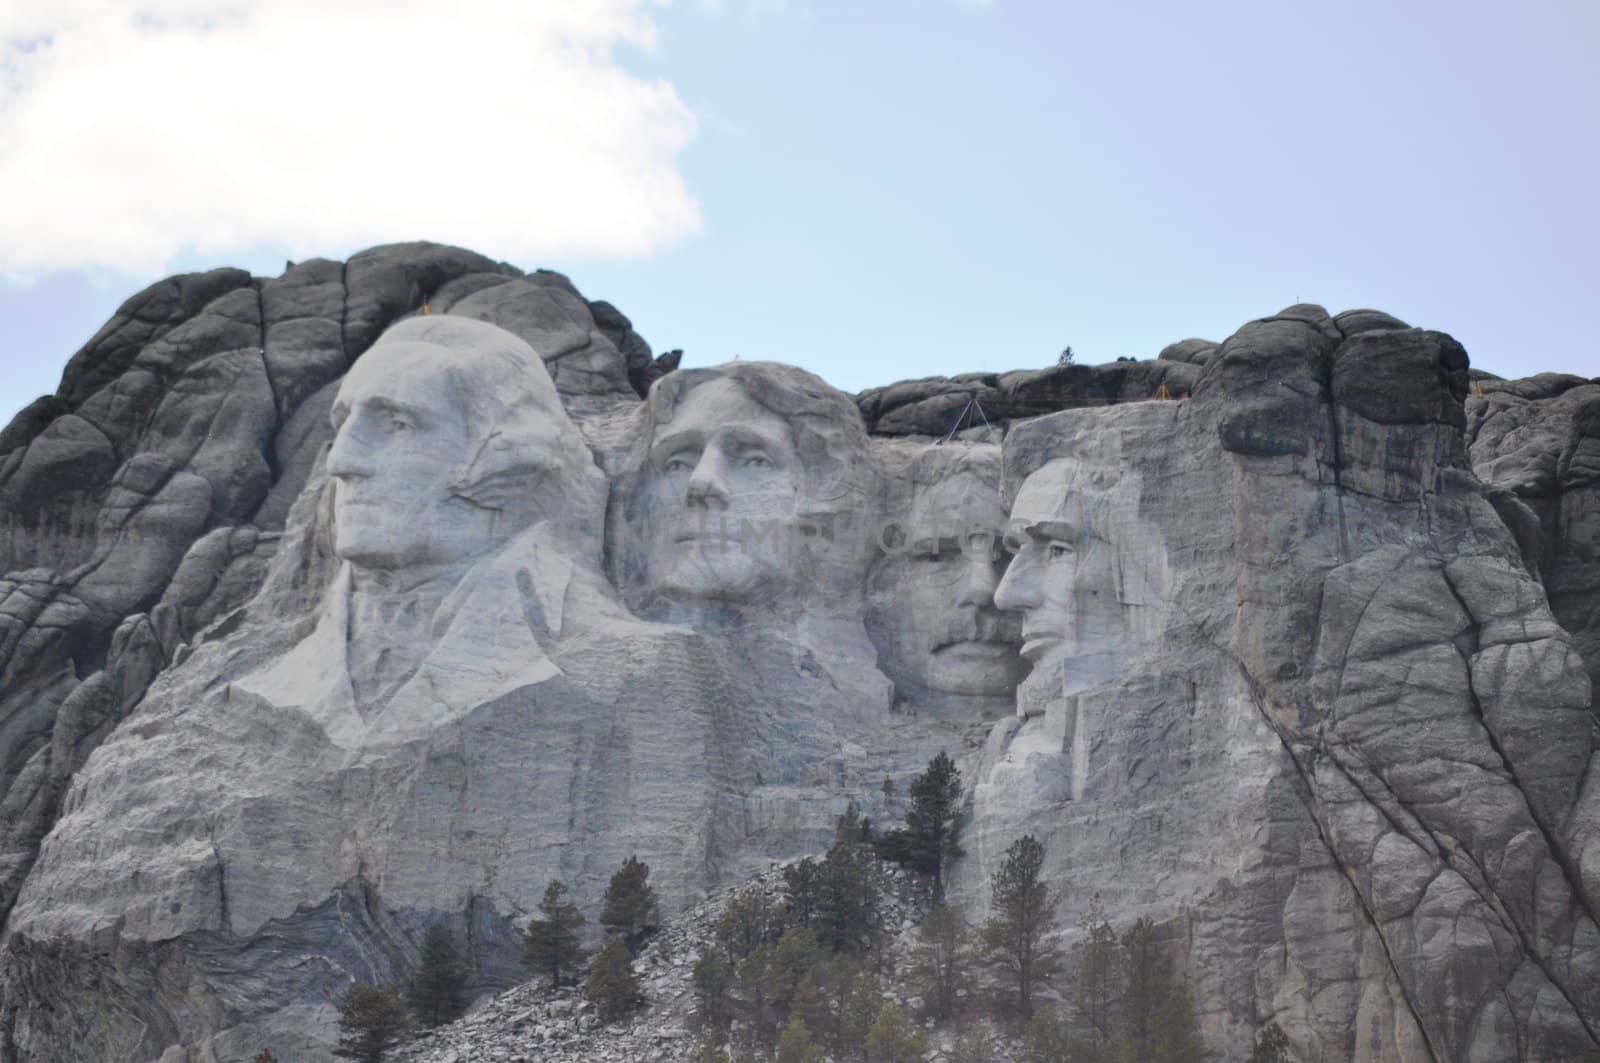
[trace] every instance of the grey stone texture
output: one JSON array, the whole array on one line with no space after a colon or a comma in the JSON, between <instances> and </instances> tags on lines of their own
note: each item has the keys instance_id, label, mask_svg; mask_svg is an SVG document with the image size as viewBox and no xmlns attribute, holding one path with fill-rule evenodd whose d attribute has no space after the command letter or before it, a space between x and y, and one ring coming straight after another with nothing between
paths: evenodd
<instances>
[{"instance_id":1,"label":"grey stone texture","mask_svg":"<svg viewBox=\"0 0 1600 1063\"><path fill-rule=\"evenodd\" d=\"M467 945L477 993L518 982L517 936L549 878L562 878L591 911L613 868L638 853L671 912L825 844L849 800L882 825L904 814L906 780L944 748L967 778L966 856L948 870L953 891L978 916L1000 853L1023 832L1040 837L1069 928L1096 897L1118 928L1149 915L1193 987L1209 1044L1229 1058L1269 1019L1289 1033L1297 1060L1569 1060L1600 1052L1600 806L1592 680L1600 670L1600 383L1552 375L1505 382L1472 372L1458 343L1376 311L1293 306L1216 342L1185 339L1149 360L904 382L851 398L795 367L740 362L691 371L653 353L623 314L549 271L526 273L460 249L410 243L294 265L271 281L227 270L168 280L133 298L69 365L61 386L0 435L0 1060L187 1060L326 1057L334 1001L352 981L405 980L427 924L443 919Z\"/></svg>"}]
</instances>

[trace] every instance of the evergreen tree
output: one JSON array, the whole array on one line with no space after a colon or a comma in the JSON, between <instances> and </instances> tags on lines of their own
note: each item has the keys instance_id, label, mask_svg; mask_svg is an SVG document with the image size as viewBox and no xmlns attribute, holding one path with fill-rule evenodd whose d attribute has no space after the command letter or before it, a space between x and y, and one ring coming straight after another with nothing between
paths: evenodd
<instances>
[{"instance_id":1,"label":"evergreen tree","mask_svg":"<svg viewBox=\"0 0 1600 1063\"><path fill-rule=\"evenodd\" d=\"M1020 1063L1074 1063L1068 1030L1053 1007L1044 1007L1036 1011L1026 1026Z\"/></svg>"},{"instance_id":2,"label":"evergreen tree","mask_svg":"<svg viewBox=\"0 0 1600 1063\"><path fill-rule=\"evenodd\" d=\"M863 846L840 843L834 846L822 861L807 859L784 868L784 876L790 903L790 912L795 921L813 930L821 943L831 951L862 952L872 945L882 896L873 854Z\"/></svg>"},{"instance_id":3,"label":"evergreen tree","mask_svg":"<svg viewBox=\"0 0 1600 1063\"><path fill-rule=\"evenodd\" d=\"M815 933L806 928L794 928L784 933L772 949L765 968L766 986L765 998L781 1013L787 1014L791 1008L796 992L804 981L813 979L812 974L826 958L827 954L817 940Z\"/></svg>"},{"instance_id":4,"label":"evergreen tree","mask_svg":"<svg viewBox=\"0 0 1600 1063\"><path fill-rule=\"evenodd\" d=\"M631 954L636 955L646 939L656 930L660 919L657 898L648 880L650 867L631 855L613 875L603 896L600 923L609 932L621 935Z\"/></svg>"},{"instance_id":5,"label":"evergreen tree","mask_svg":"<svg viewBox=\"0 0 1600 1063\"><path fill-rule=\"evenodd\" d=\"M718 949L703 947L692 970L692 982L702 1022L711 1029L720 1032L725 1031L733 1019L733 1002L731 994L734 983L734 967Z\"/></svg>"},{"instance_id":6,"label":"evergreen tree","mask_svg":"<svg viewBox=\"0 0 1600 1063\"><path fill-rule=\"evenodd\" d=\"M576 905L564 899L568 888L560 881L551 881L537 907L542 917L530 921L524 936L523 963L536 973L548 973L553 987L573 980L585 957L578 933L586 921Z\"/></svg>"},{"instance_id":7,"label":"evergreen tree","mask_svg":"<svg viewBox=\"0 0 1600 1063\"><path fill-rule=\"evenodd\" d=\"M742 891L732 898L713 927L712 934L727 961L735 965L742 961L768 940L775 939L781 929L783 921L780 913L764 901L753 891Z\"/></svg>"},{"instance_id":8,"label":"evergreen tree","mask_svg":"<svg viewBox=\"0 0 1600 1063\"><path fill-rule=\"evenodd\" d=\"M1148 1058L1154 1063L1202 1063L1205 1051L1189 992L1183 984L1175 984L1167 995L1158 1013L1153 1039L1153 1049Z\"/></svg>"},{"instance_id":9,"label":"evergreen tree","mask_svg":"<svg viewBox=\"0 0 1600 1063\"><path fill-rule=\"evenodd\" d=\"M453 936L441 922L429 926L424 938L419 966L407 994L408 1002L417 1021L425 1027L433 1027L450 1022L460 1016L465 1006L464 993L466 978Z\"/></svg>"},{"instance_id":10,"label":"evergreen tree","mask_svg":"<svg viewBox=\"0 0 1600 1063\"><path fill-rule=\"evenodd\" d=\"M1122 999L1123 1026L1132 1045L1147 1052L1152 1048L1158 1010L1171 989L1170 971L1162 959L1156 946L1153 921L1141 917L1122 936L1124 984Z\"/></svg>"},{"instance_id":11,"label":"evergreen tree","mask_svg":"<svg viewBox=\"0 0 1600 1063\"><path fill-rule=\"evenodd\" d=\"M821 1063L823 1056L821 1051L813 1042L811 1032L805 1022L798 1016L793 1016L789 1020L779 1038L776 1049L775 1063Z\"/></svg>"},{"instance_id":12,"label":"evergreen tree","mask_svg":"<svg viewBox=\"0 0 1600 1063\"><path fill-rule=\"evenodd\" d=\"M848 1054L860 1054L866 1047L868 1036L884 1004L884 995L878 981L869 971L859 971L841 997L838 1040L841 1051Z\"/></svg>"},{"instance_id":13,"label":"evergreen tree","mask_svg":"<svg viewBox=\"0 0 1600 1063\"><path fill-rule=\"evenodd\" d=\"M962 789L959 770L947 753L941 752L931 761L924 772L914 777L910 787L911 805L907 814L905 827L885 834L879 843L880 856L932 877L936 897L942 897L942 870L947 861L963 855L958 843L958 813Z\"/></svg>"},{"instance_id":14,"label":"evergreen tree","mask_svg":"<svg viewBox=\"0 0 1600 1063\"><path fill-rule=\"evenodd\" d=\"M1247 1063L1291 1063L1288 1038L1276 1023L1269 1023L1258 1031L1252 1051Z\"/></svg>"},{"instance_id":15,"label":"evergreen tree","mask_svg":"<svg viewBox=\"0 0 1600 1063\"><path fill-rule=\"evenodd\" d=\"M872 1063L920 1063L928 1052L928 1039L922 1031L913 1025L903 1011L893 1004L884 1004L866 1037L867 1059Z\"/></svg>"},{"instance_id":16,"label":"evergreen tree","mask_svg":"<svg viewBox=\"0 0 1600 1063\"><path fill-rule=\"evenodd\" d=\"M1040 982L1049 978L1060 966L1059 951L1046 942L1054 924L1054 901L1046 884L1039 879L1045 850L1036 839L1028 834L1012 844L1007 851L1005 861L992 880L992 916L981 929L984 942L1016 988L1020 1008L1024 1016L1032 1017L1033 995Z\"/></svg>"},{"instance_id":17,"label":"evergreen tree","mask_svg":"<svg viewBox=\"0 0 1600 1063\"><path fill-rule=\"evenodd\" d=\"M927 1000L930 1013L938 1020L946 1019L954 1012L958 991L966 984L970 957L970 933L959 911L938 901L926 913L917 928L917 936L911 955L913 978Z\"/></svg>"},{"instance_id":18,"label":"evergreen tree","mask_svg":"<svg viewBox=\"0 0 1600 1063\"><path fill-rule=\"evenodd\" d=\"M995 1042L995 1032L985 1021L972 1024L965 1029L952 1047L950 1063L993 1063L996 1057Z\"/></svg>"},{"instance_id":19,"label":"evergreen tree","mask_svg":"<svg viewBox=\"0 0 1600 1063\"><path fill-rule=\"evenodd\" d=\"M831 1038L837 1024L834 1010L813 972L802 977L790 997L788 1011L790 1019L797 1019L804 1023L807 1030L814 1036Z\"/></svg>"},{"instance_id":20,"label":"evergreen tree","mask_svg":"<svg viewBox=\"0 0 1600 1063\"><path fill-rule=\"evenodd\" d=\"M1120 995L1120 968L1117 937L1111 926L1104 919L1096 896L1082 925L1084 940L1079 952L1075 983L1074 1011L1076 1020L1091 1046L1101 1050L1112 1043L1117 1031L1117 1007Z\"/></svg>"},{"instance_id":21,"label":"evergreen tree","mask_svg":"<svg viewBox=\"0 0 1600 1063\"><path fill-rule=\"evenodd\" d=\"M613 937L609 939L596 955L590 966L584 992L587 999L594 1003L602 1021L611 1022L621 1018L642 1006L644 1001L639 980L633 969L631 954L621 939Z\"/></svg>"},{"instance_id":22,"label":"evergreen tree","mask_svg":"<svg viewBox=\"0 0 1600 1063\"><path fill-rule=\"evenodd\" d=\"M769 1046L776 1033L776 1018L769 992L773 980L770 971L772 961L773 945L761 944L734 967L733 994L744 1015L748 1018L757 1040Z\"/></svg>"},{"instance_id":23,"label":"evergreen tree","mask_svg":"<svg viewBox=\"0 0 1600 1063\"><path fill-rule=\"evenodd\" d=\"M725 1047L718 1042L706 1041L697 1044L688 1058L688 1063L730 1063L729 1055Z\"/></svg>"},{"instance_id":24,"label":"evergreen tree","mask_svg":"<svg viewBox=\"0 0 1600 1063\"><path fill-rule=\"evenodd\" d=\"M872 843L872 831L869 819L861 814L860 806L852 800L848 804L845 812L836 819L835 843L855 845Z\"/></svg>"},{"instance_id":25,"label":"evergreen tree","mask_svg":"<svg viewBox=\"0 0 1600 1063\"><path fill-rule=\"evenodd\" d=\"M337 1057L364 1063L381 1063L387 1050L394 1045L406 1028L407 1016L405 1004L399 992L392 986L371 987L358 984L350 988L339 1003L339 1026L341 1034L333 1053Z\"/></svg>"}]
</instances>

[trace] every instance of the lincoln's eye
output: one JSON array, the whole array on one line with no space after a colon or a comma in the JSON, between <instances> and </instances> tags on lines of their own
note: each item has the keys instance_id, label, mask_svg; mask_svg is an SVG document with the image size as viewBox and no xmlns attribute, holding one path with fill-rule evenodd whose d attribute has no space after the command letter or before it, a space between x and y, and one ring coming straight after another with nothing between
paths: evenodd
<instances>
[{"instance_id":1,"label":"lincoln's eye","mask_svg":"<svg viewBox=\"0 0 1600 1063\"><path fill-rule=\"evenodd\" d=\"M663 461L663 468L668 471L686 471L692 469L694 462L688 453L681 452L670 456Z\"/></svg>"},{"instance_id":2,"label":"lincoln's eye","mask_svg":"<svg viewBox=\"0 0 1600 1063\"><path fill-rule=\"evenodd\" d=\"M1072 551L1070 545L1060 542L1051 542L1048 547L1048 557L1052 560L1058 560L1066 557L1070 555Z\"/></svg>"}]
</instances>

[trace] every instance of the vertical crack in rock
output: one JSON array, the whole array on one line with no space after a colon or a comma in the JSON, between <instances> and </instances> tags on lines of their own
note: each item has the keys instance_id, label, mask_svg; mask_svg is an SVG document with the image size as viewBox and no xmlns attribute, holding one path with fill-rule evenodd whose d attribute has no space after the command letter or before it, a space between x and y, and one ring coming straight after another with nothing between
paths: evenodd
<instances>
[{"instance_id":1,"label":"vertical crack in rock","mask_svg":"<svg viewBox=\"0 0 1600 1063\"><path fill-rule=\"evenodd\" d=\"M218 882L219 915L221 924L221 932L226 936L232 933L231 918L226 880L227 868L213 833L211 840L211 848L217 872Z\"/></svg>"},{"instance_id":2,"label":"vertical crack in rock","mask_svg":"<svg viewBox=\"0 0 1600 1063\"><path fill-rule=\"evenodd\" d=\"M1343 450L1334 385L1334 368L1338 346L1324 356L1322 378L1325 400L1327 404L1330 434L1331 466L1333 477L1334 496L1338 514L1340 561L1348 564L1351 558L1345 506L1345 486L1343 480Z\"/></svg>"},{"instance_id":3,"label":"vertical crack in rock","mask_svg":"<svg viewBox=\"0 0 1600 1063\"><path fill-rule=\"evenodd\" d=\"M1345 879L1360 910L1383 952L1386 964L1401 998L1418 1030L1422 1033L1431 1063L1450 1063L1434 1042L1434 1033L1422 1019L1404 978L1401 974L1381 925L1352 873L1340 858L1317 812L1316 788L1308 770L1297 754L1291 740L1284 734L1268 709L1269 696L1241 660L1219 645L1215 647L1234 663L1251 694L1251 699L1264 721L1278 739L1295 770L1298 784L1295 789L1319 838L1331 861Z\"/></svg>"},{"instance_id":4,"label":"vertical crack in rock","mask_svg":"<svg viewBox=\"0 0 1600 1063\"><path fill-rule=\"evenodd\" d=\"M1472 654L1457 646L1468 675L1468 702L1488 741L1524 801L1530 820L1539 832L1553 861L1560 870L1573 900L1592 924L1600 928L1600 922L1583 889L1581 875L1559 843L1557 836L1528 798L1515 767L1506 752L1479 699L1473 674L1472 659L1480 647L1482 623L1475 616L1450 577L1446 566L1440 565L1439 572L1444 583L1471 624ZM1596 1046L1600 1049L1600 1031L1584 1012L1563 980L1558 979L1547 961L1518 922L1513 919L1509 924L1522 943L1525 955L1539 967L1551 984L1560 992Z\"/></svg>"}]
</instances>

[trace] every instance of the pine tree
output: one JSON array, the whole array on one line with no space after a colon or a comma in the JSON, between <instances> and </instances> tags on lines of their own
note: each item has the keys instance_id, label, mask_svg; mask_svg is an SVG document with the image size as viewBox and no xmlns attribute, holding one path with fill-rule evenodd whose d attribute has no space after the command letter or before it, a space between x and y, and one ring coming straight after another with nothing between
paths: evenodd
<instances>
[{"instance_id":1,"label":"pine tree","mask_svg":"<svg viewBox=\"0 0 1600 1063\"><path fill-rule=\"evenodd\" d=\"M981 1021L968 1026L953 1045L949 1063L992 1063L996 1057L995 1042L996 1038L993 1029L985 1022Z\"/></svg>"},{"instance_id":2,"label":"pine tree","mask_svg":"<svg viewBox=\"0 0 1600 1063\"><path fill-rule=\"evenodd\" d=\"M548 973L553 987L573 980L585 957L578 933L586 921L576 905L563 899L568 888L559 881L551 881L537 907L542 917L530 921L524 936L523 963L536 973Z\"/></svg>"},{"instance_id":3,"label":"pine tree","mask_svg":"<svg viewBox=\"0 0 1600 1063\"><path fill-rule=\"evenodd\" d=\"M387 1050L394 1045L406 1028L407 1015L405 1005L399 992L392 986L373 987L357 984L350 988L339 1003L339 1026L341 1034L333 1054L337 1057L364 1063L381 1063Z\"/></svg>"},{"instance_id":4,"label":"pine tree","mask_svg":"<svg viewBox=\"0 0 1600 1063\"><path fill-rule=\"evenodd\" d=\"M1022 1015L1032 1017L1033 995L1040 982L1049 978L1060 966L1060 953L1046 941L1054 925L1054 901L1046 884L1039 879L1045 850L1036 839L1027 835L1012 844L1007 851L1005 861L992 879L992 916L981 929L984 942L1015 985Z\"/></svg>"},{"instance_id":5,"label":"pine tree","mask_svg":"<svg viewBox=\"0 0 1600 1063\"><path fill-rule=\"evenodd\" d=\"M919 1063L928 1052L928 1040L924 1033L912 1024L902 1010L893 1004L884 1004L866 1038L867 1059L872 1063Z\"/></svg>"},{"instance_id":6,"label":"pine tree","mask_svg":"<svg viewBox=\"0 0 1600 1063\"><path fill-rule=\"evenodd\" d=\"M719 1043L706 1041L698 1043L692 1051L688 1059L688 1063L730 1063L729 1055L725 1047Z\"/></svg>"},{"instance_id":7,"label":"pine tree","mask_svg":"<svg viewBox=\"0 0 1600 1063\"><path fill-rule=\"evenodd\" d=\"M632 956L621 939L613 937L609 939L596 955L590 966L584 990L585 997L595 1004L601 1021L611 1022L626 1016L643 1005L644 999L639 980L632 966Z\"/></svg>"},{"instance_id":8,"label":"pine tree","mask_svg":"<svg viewBox=\"0 0 1600 1063\"><path fill-rule=\"evenodd\" d=\"M711 931L729 964L738 964L765 942L777 937L783 922L781 914L753 891L745 891L737 894L730 900Z\"/></svg>"},{"instance_id":9,"label":"pine tree","mask_svg":"<svg viewBox=\"0 0 1600 1063\"><path fill-rule=\"evenodd\" d=\"M1158 1011L1153 1041L1153 1050L1148 1057L1153 1063L1200 1063L1206 1056L1191 998L1186 987L1180 983L1174 985Z\"/></svg>"},{"instance_id":10,"label":"pine tree","mask_svg":"<svg viewBox=\"0 0 1600 1063\"><path fill-rule=\"evenodd\" d=\"M789 1018L802 1021L809 1032L818 1037L830 1037L836 1028L835 1012L813 972L802 977L791 995L789 1003Z\"/></svg>"},{"instance_id":11,"label":"pine tree","mask_svg":"<svg viewBox=\"0 0 1600 1063\"><path fill-rule=\"evenodd\" d=\"M1291 1063L1288 1038L1276 1023L1270 1023L1258 1030L1252 1052L1246 1063Z\"/></svg>"},{"instance_id":12,"label":"pine tree","mask_svg":"<svg viewBox=\"0 0 1600 1063\"><path fill-rule=\"evenodd\" d=\"M806 928L794 928L784 933L772 950L765 969L766 986L765 997L782 1013L787 1014L791 1008L796 992L804 981L811 979L813 973L828 956L813 932Z\"/></svg>"},{"instance_id":13,"label":"pine tree","mask_svg":"<svg viewBox=\"0 0 1600 1063\"><path fill-rule=\"evenodd\" d=\"M756 1037L761 1043L770 1045L776 1033L775 1016L769 992L772 981L770 970L772 959L773 945L761 944L734 967L733 994L743 1013L748 1019Z\"/></svg>"},{"instance_id":14,"label":"pine tree","mask_svg":"<svg viewBox=\"0 0 1600 1063\"><path fill-rule=\"evenodd\" d=\"M1079 952L1075 983L1074 1011L1076 1020L1091 1045L1103 1049L1112 1042L1116 1034L1117 1018L1116 1010L1120 992L1120 968L1117 937L1111 926L1104 919L1096 896L1082 925L1084 940Z\"/></svg>"},{"instance_id":15,"label":"pine tree","mask_svg":"<svg viewBox=\"0 0 1600 1063\"><path fill-rule=\"evenodd\" d=\"M718 949L703 947L692 970L692 981L701 1021L713 1031L725 1031L733 1019L733 1001L731 995L734 982L734 967Z\"/></svg>"},{"instance_id":16,"label":"pine tree","mask_svg":"<svg viewBox=\"0 0 1600 1063\"><path fill-rule=\"evenodd\" d=\"M913 778L910 790L912 800L904 828L889 832L880 839L879 850L882 857L932 877L936 897L942 897L942 869L947 862L963 854L958 842L958 813L962 789L959 770L947 753L941 752L929 764L926 770Z\"/></svg>"},{"instance_id":17,"label":"pine tree","mask_svg":"<svg viewBox=\"0 0 1600 1063\"><path fill-rule=\"evenodd\" d=\"M878 981L870 972L863 970L858 973L841 996L838 1042L842 1053L857 1054L865 1049L869 1034L884 1004L884 995Z\"/></svg>"},{"instance_id":18,"label":"pine tree","mask_svg":"<svg viewBox=\"0 0 1600 1063\"><path fill-rule=\"evenodd\" d=\"M464 993L466 978L453 937L443 924L435 923L429 926L424 938L419 966L407 994L413 1015L424 1027L433 1027L453 1021L464 1011Z\"/></svg>"},{"instance_id":19,"label":"pine tree","mask_svg":"<svg viewBox=\"0 0 1600 1063\"><path fill-rule=\"evenodd\" d=\"M1035 1012L1026 1027L1020 1063L1071 1063L1073 1057L1068 1030L1053 1007L1044 1007Z\"/></svg>"},{"instance_id":20,"label":"pine tree","mask_svg":"<svg viewBox=\"0 0 1600 1063\"><path fill-rule=\"evenodd\" d=\"M648 880L650 867L631 855L612 877L602 899L601 925L609 932L621 935L631 954L636 955L644 942L657 928L660 918L657 898Z\"/></svg>"},{"instance_id":21,"label":"pine tree","mask_svg":"<svg viewBox=\"0 0 1600 1063\"><path fill-rule=\"evenodd\" d=\"M852 799L847 805L846 811L836 819L835 842L854 845L872 843L872 831L870 820L862 815L860 806Z\"/></svg>"},{"instance_id":22,"label":"pine tree","mask_svg":"<svg viewBox=\"0 0 1600 1063\"><path fill-rule=\"evenodd\" d=\"M917 937L912 952L913 977L929 1003L929 1010L935 1019L945 1020L954 1012L958 991L966 984L970 959L970 933L959 911L939 901L929 909L917 927Z\"/></svg>"},{"instance_id":23,"label":"pine tree","mask_svg":"<svg viewBox=\"0 0 1600 1063\"><path fill-rule=\"evenodd\" d=\"M778 1040L775 1058L775 1063L821 1063L823 1058L821 1050L813 1043L811 1032L806 1023L798 1015L790 1018Z\"/></svg>"},{"instance_id":24,"label":"pine tree","mask_svg":"<svg viewBox=\"0 0 1600 1063\"><path fill-rule=\"evenodd\" d=\"M790 913L794 921L813 930L822 944L831 951L862 952L872 945L881 899L881 891L874 859L870 850L860 845L841 843L833 846L822 861L807 859L786 867L783 872L790 903Z\"/></svg>"},{"instance_id":25,"label":"pine tree","mask_svg":"<svg viewBox=\"0 0 1600 1063\"><path fill-rule=\"evenodd\" d=\"M1160 955L1155 940L1154 925L1149 918L1140 918L1122 936L1124 984L1122 999L1123 1026L1132 1045L1147 1053L1151 1050L1159 1010L1172 988L1172 976L1169 968Z\"/></svg>"}]
</instances>

